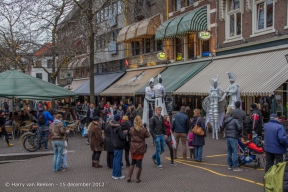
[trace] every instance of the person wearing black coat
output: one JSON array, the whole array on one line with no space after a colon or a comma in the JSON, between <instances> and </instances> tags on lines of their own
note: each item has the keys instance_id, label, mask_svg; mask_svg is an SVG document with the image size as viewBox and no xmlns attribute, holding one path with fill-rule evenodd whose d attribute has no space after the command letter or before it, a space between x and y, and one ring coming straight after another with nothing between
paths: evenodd
<instances>
[{"instance_id":1,"label":"person wearing black coat","mask_svg":"<svg viewBox=\"0 0 288 192\"><path fill-rule=\"evenodd\" d=\"M0 130L1 128L0 133L0 138L3 134L5 136L5 140L7 144L8 148L9 147L13 146L13 144L9 143L9 137L7 132L5 128L6 119L5 114L6 113L2 110L0 110Z\"/></svg>"},{"instance_id":2,"label":"person wearing black coat","mask_svg":"<svg viewBox=\"0 0 288 192\"><path fill-rule=\"evenodd\" d=\"M98 108L95 108L94 103L90 103L90 107L87 112L87 114L85 126L90 126L88 125L92 122L93 118L97 116L100 117L100 110L99 112ZM91 144L89 142L89 131L88 134L87 145Z\"/></svg>"},{"instance_id":3,"label":"person wearing black coat","mask_svg":"<svg viewBox=\"0 0 288 192\"><path fill-rule=\"evenodd\" d=\"M122 175L122 157L123 151L125 144L125 140L127 133L127 131L122 131L119 121L120 119L120 115L116 114L114 117L114 120L110 121L109 123L109 127L111 130L111 135L112 145L114 149L114 156L113 165L112 178L115 179L124 179L125 177L126 176Z\"/></svg>"},{"instance_id":4,"label":"person wearing black coat","mask_svg":"<svg viewBox=\"0 0 288 192\"><path fill-rule=\"evenodd\" d=\"M128 134L126 137L124 149L125 151L125 155L126 167L129 167L130 166L129 155L130 146L131 136ZM121 125L122 131L127 131L127 133L129 133L131 126L131 125L128 119L128 116L123 116L122 120L124 121L119 125Z\"/></svg>"},{"instance_id":5,"label":"person wearing black coat","mask_svg":"<svg viewBox=\"0 0 288 192\"><path fill-rule=\"evenodd\" d=\"M196 134L195 133L193 138L194 154L195 160L198 162L203 162L202 158L203 148L204 144L205 146L205 140L206 134L205 123L203 119L200 115L200 111L199 109L195 109L194 111L194 115L192 123L192 129L196 124L196 122L198 126L201 127L205 134L202 136Z\"/></svg>"}]
</instances>

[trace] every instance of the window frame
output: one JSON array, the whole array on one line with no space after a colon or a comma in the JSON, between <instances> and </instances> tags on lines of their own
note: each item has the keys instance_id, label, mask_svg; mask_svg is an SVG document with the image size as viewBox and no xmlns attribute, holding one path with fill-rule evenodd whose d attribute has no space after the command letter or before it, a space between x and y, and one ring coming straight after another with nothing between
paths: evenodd
<instances>
[{"instance_id":1,"label":"window frame","mask_svg":"<svg viewBox=\"0 0 288 192\"><path fill-rule=\"evenodd\" d=\"M237 9L231 10L230 11L231 6L231 2L235 0L230 0L226 3L225 14L225 39L224 43L227 43L235 41L242 40L243 39L242 34L243 36L243 18L242 16L244 12L244 0L239 0L239 6ZM241 22L241 33L237 35L237 14L240 14ZM234 18L234 34L235 35L231 36L231 21L230 19L233 14Z\"/></svg>"},{"instance_id":2,"label":"window frame","mask_svg":"<svg viewBox=\"0 0 288 192\"><path fill-rule=\"evenodd\" d=\"M275 1L273 0L258 0L260 1L253 0L253 6L252 23L252 35L250 35L250 37L254 37L258 36L275 32ZM264 28L259 30L258 27L258 5L262 3L264 3L265 10L264 15L265 15L264 20ZM267 17L266 12L267 14L266 2L269 2L267 1L271 1L273 5L273 14L272 19L273 23L271 27L265 27L266 25Z\"/></svg>"},{"instance_id":3,"label":"window frame","mask_svg":"<svg viewBox=\"0 0 288 192\"><path fill-rule=\"evenodd\" d=\"M43 80L43 74L41 73L36 73L35 76L37 78ZM41 75L41 79L40 77ZM40 75L40 76L39 77L39 75Z\"/></svg>"},{"instance_id":4,"label":"window frame","mask_svg":"<svg viewBox=\"0 0 288 192\"><path fill-rule=\"evenodd\" d=\"M131 46L132 56L137 56L141 54L140 52L141 48L141 43L138 41L133 41L132 43L131 41ZM135 46L138 44L136 43L139 43L139 47Z\"/></svg>"},{"instance_id":5,"label":"window frame","mask_svg":"<svg viewBox=\"0 0 288 192\"><path fill-rule=\"evenodd\" d=\"M186 0L186 6L189 6L194 5L195 1L193 0ZM190 5L190 1L194 1L191 3Z\"/></svg>"},{"instance_id":6,"label":"window frame","mask_svg":"<svg viewBox=\"0 0 288 192\"><path fill-rule=\"evenodd\" d=\"M173 0L173 4L174 12L182 10L181 9L181 0ZM179 7L178 9L178 5L180 5Z\"/></svg>"},{"instance_id":7,"label":"window frame","mask_svg":"<svg viewBox=\"0 0 288 192\"><path fill-rule=\"evenodd\" d=\"M47 59L47 69L51 69L52 67L52 59ZM49 66L49 64L50 64L50 65Z\"/></svg>"}]
</instances>

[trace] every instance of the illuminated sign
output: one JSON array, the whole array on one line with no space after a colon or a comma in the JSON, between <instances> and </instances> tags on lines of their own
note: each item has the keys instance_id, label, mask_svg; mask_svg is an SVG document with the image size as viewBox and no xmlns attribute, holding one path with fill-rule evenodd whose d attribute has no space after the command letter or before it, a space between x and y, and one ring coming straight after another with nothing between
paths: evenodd
<instances>
[{"instance_id":1,"label":"illuminated sign","mask_svg":"<svg viewBox=\"0 0 288 192\"><path fill-rule=\"evenodd\" d=\"M202 31L198 33L198 38L201 40L205 41L210 39L211 37L211 36L210 32L204 31Z\"/></svg>"},{"instance_id":2,"label":"illuminated sign","mask_svg":"<svg viewBox=\"0 0 288 192\"><path fill-rule=\"evenodd\" d=\"M165 60L166 58L166 53L162 52L161 52L157 54L157 58L160 60Z\"/></svg>"}]
</instances>

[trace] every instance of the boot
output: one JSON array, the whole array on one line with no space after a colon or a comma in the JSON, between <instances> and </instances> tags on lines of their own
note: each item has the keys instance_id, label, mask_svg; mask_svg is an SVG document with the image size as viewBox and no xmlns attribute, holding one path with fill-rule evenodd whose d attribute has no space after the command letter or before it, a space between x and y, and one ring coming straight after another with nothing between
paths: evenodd
<instances>
[{"instance_id":1,"label":"boot","mask_svg":"<svg viewBox=\"0 0 288 192\"><path fill-rule=\"evenodd\" d=\"M131 182L131 178L133 173L134 167L134 165L130 165L129 169L129 173L128 177L127 182Z\"/></svg>"},{"instance_id":2,"label":"boot","mask_svg":"<svg viewBox=\"0 0 288 192\"><path fill-rule=\"evenodd\" d=\"M93 167L97 168L101 168L104 167L99 164L99 161L95 161L95 166Z\"/></svg>"},{"instance_id":3,"label":"boot","mask_svg":"<svg viewBox=\"0 0 288 192\"><path fill-rule=\"evenodd\" d=\"M7 147L12 147L13 145L14 144L8 143L7 142Z\"/></svg>"},{"instance_id":4,"label":"boot","mask_svg":"<svg viewBox=\"0 0 288 192\"><path fill-rule=\"evenodd\" d=\"M141 182L140 177L142 169L143 168L139 168L137 169L136 178L136 183L137 183Z\"/></svg>"},{"instance_id":5,"label":"boot","mask_svg":"<svg viewBox=\"0 0 288 192\"><path fill-rule=\"evenodd\" d=\"M95 161L92 161L92 167L95 167Z\"/></svg>"}]
</instances>

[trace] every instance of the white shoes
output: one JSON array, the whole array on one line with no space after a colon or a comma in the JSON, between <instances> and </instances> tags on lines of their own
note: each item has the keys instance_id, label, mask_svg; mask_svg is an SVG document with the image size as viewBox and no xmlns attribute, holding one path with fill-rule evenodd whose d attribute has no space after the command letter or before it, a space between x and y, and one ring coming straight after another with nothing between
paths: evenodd
<instances>
[{"instance_id":1,"label":"white shoes","mask_svg":"<svg viewBox=\"0 0 288 192\"><path fill-rule=\"evenodd\" d=\"M120 179L124 179L126 177L123 175L120 177L116 177L112 176L112 178L116 180Z\"/></svg>"}]
</instances>

